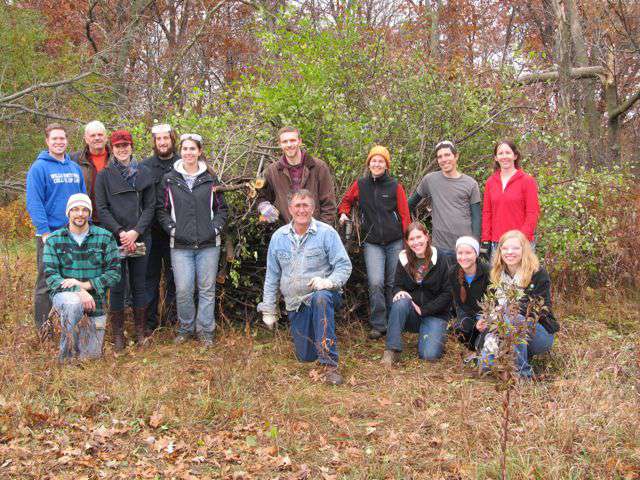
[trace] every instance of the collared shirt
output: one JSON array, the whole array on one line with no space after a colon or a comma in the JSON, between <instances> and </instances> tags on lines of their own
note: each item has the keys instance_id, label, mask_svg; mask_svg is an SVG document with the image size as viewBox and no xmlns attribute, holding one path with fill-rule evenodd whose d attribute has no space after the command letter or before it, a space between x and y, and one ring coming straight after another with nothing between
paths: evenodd
<instances>
[{"instance_id":1,"label":"collared shirt","mask_svg":"<svg viewBox=\"0 0 640 480\"><path fill-rule=\"evenodd\" d=\"M74 278L82 282L89 281L93 287L89 292L95 300L96 309L88 315L95 318L104 314L107 289L115 285L120 279L120 259L117 244L110 232L97 226L91 225L83 242L79 246L70 233L68 226L60 229L50 235L44 245L43 260L47 284L51 298L58 292L69 291L80 291L78 286L67 289L60 288L63 279Z\"/></svg>"},{"instance_id":2,"label":"collared shirt","mask_svg":"<svg viewBox=\"0 0 640 480\"><path fill-rule=\"evenodd\" d=\"M332 227L313 218L307 232L297 240L293 223L280 227L272 236L269 246L267 258L267 269L264 286L263 301L258 306L258 312L276 313L276 295L279 288L283 296L287 311L296 311L303 303L308 305L313 291L308 282L314 277L329 278L338 290L348 281L352 267L351 262L338 234Z\"/></svg>"}]
</instances>

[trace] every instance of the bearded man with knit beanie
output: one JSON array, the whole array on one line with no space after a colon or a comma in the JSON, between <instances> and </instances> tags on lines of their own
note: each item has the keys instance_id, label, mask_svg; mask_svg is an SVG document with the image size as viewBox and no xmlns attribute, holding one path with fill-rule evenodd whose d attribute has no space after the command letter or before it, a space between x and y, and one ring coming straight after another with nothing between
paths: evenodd
<instances>
[{"instance_id":1,"label":"bearded man with knit beanie","mask_svg":"<svg viewBox=\"0 0 640 480\"><path fill-rule=\"evenodd\" d=\"M354 182L346 193L338 208L340 215L340 224L344 224L349 218L353 204L357 202L361 217L361 234L369 291L370 313L369 321L371 329L368 337L373 340L380 338L387 332L387 316L392 300L392 290L398 256L403 247L403 233L411 221L406 194L401 184L389 174L391 157L388 149L383 146L375 146L370 150L366 160L367 174Z\"/></svg>"},{"instance_id":2,"label":"bearded man with knit beanie","mask_svg":"<svg viewBox=\"0 0 640 480\"><path fill-rule=\"evenodd\" d=\"M292 219L288 207L289 195L303 189L310 191L316 207L313 214L314 218L330 225L334 225L336 210L335 188L331 171L325 162L310 155L302 147L302 141L299 130L294 127L287 126L280 129L278 133L278 141L283 154L279 161L271 164L265 170L264 177L266 182L264 187L258 191L257 206L260 213L260 221L274 223L279 220L284 224L290 223Z\"/></svg>"}]
</instances>

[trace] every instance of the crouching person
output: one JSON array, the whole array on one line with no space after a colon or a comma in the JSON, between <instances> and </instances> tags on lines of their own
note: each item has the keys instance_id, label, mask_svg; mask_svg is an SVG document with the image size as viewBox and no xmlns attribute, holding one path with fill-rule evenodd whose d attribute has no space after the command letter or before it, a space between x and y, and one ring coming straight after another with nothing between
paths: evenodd
<instances>
[{"instance_id":1,"label":"crouching person","mask_svg":"<svg viewBox=\"0 0 640 480\"><path fill-rule=\"evenodd\" d=\"M311 192L302 188L289 196L288 209L292 219L291 223L279 228L273 235L269 244L263 300L258 306L266 325L272 327L277 321L277 304L276 295L279 288L284 298L297 358L304 362L319 361L325 368L325 381L330 384L337 385L342 383L342 378L338 371L338 355L334 316L341 303L340 289L348 280L352 267L351 262L337 232L330 226L313 218L314 200Z\"/></svg>"},{"instance_id":2,"label":"crouching person","mask_svg":"<svg viewBox=\"0 0 640 480\"><path fill-rule=\"evenodd\" d=\"M490 284L489 271L489 266L480 259L480 243L472 236L462 236L456 240L455 250L457 262L449 269L449 278L456 315L453 321L452 329L458 340L471 350L478 351L482 348L486 331L486 323L481 317L481 309L480 304Z\"/></svg>"},{"instance_id":3,"label":"crouching person","mask_svg":"<svg viewBox=\"0 0 640 480\"><path fill-rule=\"evenodd\" d=\"M74 357L87 358L101 357L104 338L106 320L105 307L107 289L116 284L120 279L120 259L117 245L111 233L104 229L89 224L92 212L91 199L85 194L77 193L68 198L66 210L69 223L49 236L44 247L43 258L47 285L55 308L61 318L61 333L59 358L61 362Z\"/></svg>"},{"instance_id":4,"label":"crouching person","mask_svg":"<svg viewBox=\"0 0 640 480\"><path fill-rule=\"evenodd\" d=\"M436 361L442 356L446 339L447 325L451 304L451 294L447 277L449 266L448 258L442 250L431 245L430 236L425 226L419 222L413 222L407 228L404 235L406 248L400 253L395 275L393 303L390 311L385 350L383 356L382 363L387 366L392 366L397 360L403 348L402 331L418 332L418 352L419 358L430 361Z\"/></svg>"}]
</instances>

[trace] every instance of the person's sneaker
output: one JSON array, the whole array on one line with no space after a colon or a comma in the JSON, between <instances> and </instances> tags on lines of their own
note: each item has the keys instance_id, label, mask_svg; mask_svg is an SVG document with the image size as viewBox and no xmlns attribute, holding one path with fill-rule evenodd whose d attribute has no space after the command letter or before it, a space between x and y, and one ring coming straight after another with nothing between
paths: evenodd
<instances>
[{"instance_id":1,"label":"person's sneaker","mask_svg":"<svg viewBox=\"0 0 640 480\"><path fill-rule=\"evenodd\" d=\"M385 350L382 357L381 363L386 366L390 367L394 365L398 360L398 352L397 352L393 350Z\"/></svg>"},{"instance_id":2,"label":"person's sneaker","mask_svg":"<svg viewBox=\"0 0 640 480\"><path fill-rule=\"evenodd\" d=\"M376 329L371 329L368 335L368 338L371 340L376 340L382 338L385 334L387 332L383 332Z\"/></svg>"},{"instance_id":3,"label":"person's sneaker","mask_svg":"<svg viewBox=\"0 0 640 480\"><path fill-rule=\"evenodd\" d=\"M173 342L175 345L179 345L184 343L188 340L187 336L179 334L174 338Z\"/></svg>"},{"instance_id":4,"label":"person's sneaker","mask_svg":"<svg viewBox=\"0 0 640 480\"><path fill-rule=\"evenodd\" d=\"M343 383L343 379L338 371L337 367L325 367L324 379L325 383L332 385L340 385Z\"/></svg>"},{"instance_id":5,"label":"person's sneaker","mask_svg":"<svg viewBox=\"0 0 640 480\"><path fill-rule=\"evenodd\" d=\"M200 339L201 343L204 348L209 348L213 346L213 339L210 337L204 337Z\"/></svg>"}]
</instances>

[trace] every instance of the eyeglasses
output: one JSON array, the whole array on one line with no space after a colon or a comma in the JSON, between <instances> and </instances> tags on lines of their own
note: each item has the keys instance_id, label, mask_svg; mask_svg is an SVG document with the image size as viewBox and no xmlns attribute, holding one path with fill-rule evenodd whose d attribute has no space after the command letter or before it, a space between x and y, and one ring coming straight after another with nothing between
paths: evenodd
<instances>
[{"instance_id":1,"label":"eyeglasses","mask_svg":"<svg viewBox=\"0 0 640 480\"><path fill-rule=\"evenodd\" d=\"M180 141L188 140L192 140L197 142L201 144L204 142L202 138L199 134L195 134L187 133L186 134L182 134L180 137Z\"/></svg>"},{"instance_id":2,"label":"eyeglasses","mask_svg":"<svg viewBox=\"0 0 640 480\"><path fill-rule=\"evenodd\" d=\"M113 148L123 149L131 146L131 144L127 143L121 143L117 144L115 144L114 143Z\"/></svg>"}]
</instances>

